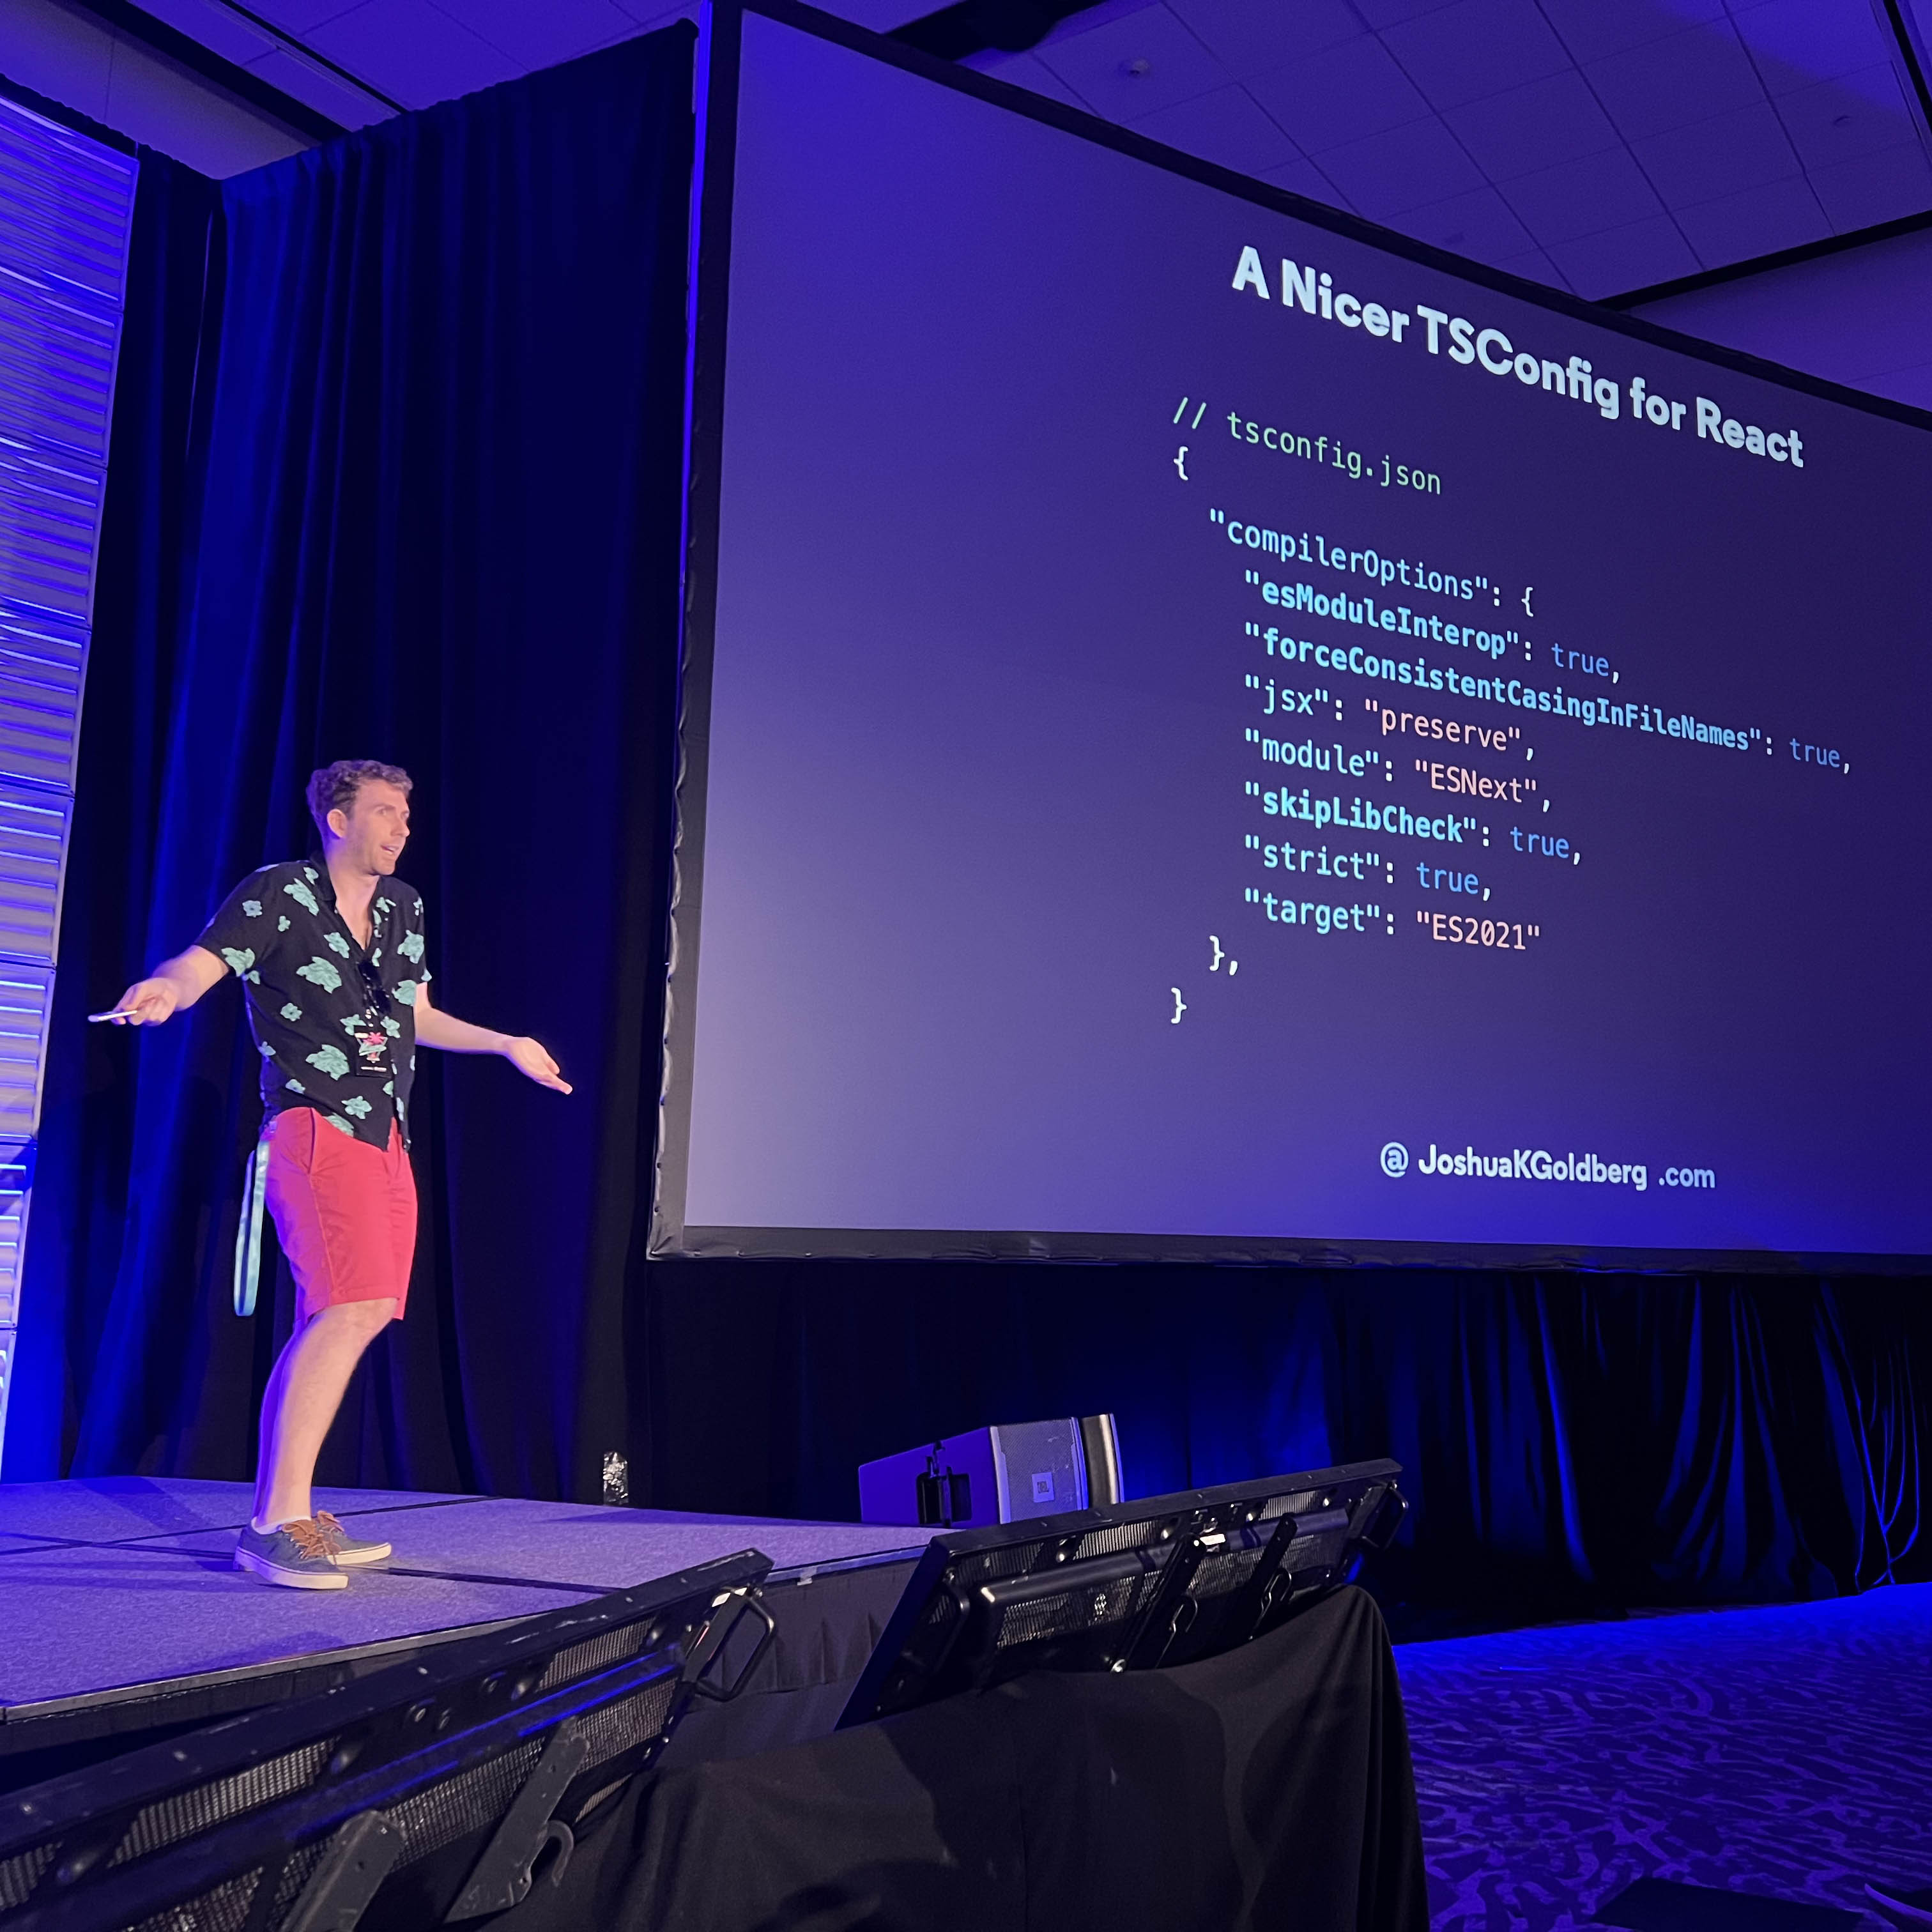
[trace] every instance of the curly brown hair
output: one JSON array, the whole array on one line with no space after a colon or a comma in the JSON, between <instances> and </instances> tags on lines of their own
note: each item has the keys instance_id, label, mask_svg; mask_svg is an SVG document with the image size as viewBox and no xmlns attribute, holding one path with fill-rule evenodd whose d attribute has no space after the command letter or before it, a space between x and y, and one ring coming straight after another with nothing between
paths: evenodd
<instances>
[{"instance_id":1,"label":"curly brown hair","mask_svg":"<svg viewBox=\"0 0 1932 1932\"><path fill-rule=\"evenodd\" d=\"M371 760L340 760L314 772L306 789L307 803L320 832L326 836L328 814L334 808L351 812L358 789L365 782L380 782L391 784L407 794L413 784L408 773L400 766Z\"/></svg>"}]
</instances>

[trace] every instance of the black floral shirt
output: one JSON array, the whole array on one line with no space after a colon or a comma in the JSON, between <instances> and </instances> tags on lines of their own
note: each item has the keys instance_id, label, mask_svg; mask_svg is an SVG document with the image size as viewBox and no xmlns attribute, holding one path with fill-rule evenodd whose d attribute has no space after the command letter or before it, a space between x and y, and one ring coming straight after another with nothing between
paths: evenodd
<instances>
[{"instance_id":1,"label":"black floral shirt","mask_svg":"<svg viewBox=\"0 0 1932 1932\"><path fill-rule=\"evenodd\" d=\"M243 982L250 1028L261 1060L261 1093L266 1117L297 1106L315 1108L337 1130L379 1148L388 1145L392 1119L409 1140L408 1102L415 1066L416 993L431 976L424 960L424 905L416 890L392 877L380 883L372 906L373 934L366 954L338 912L329 873L320 858L262 868L236 887L196 943L224 962Z\"/></svg>"}]
</instances>

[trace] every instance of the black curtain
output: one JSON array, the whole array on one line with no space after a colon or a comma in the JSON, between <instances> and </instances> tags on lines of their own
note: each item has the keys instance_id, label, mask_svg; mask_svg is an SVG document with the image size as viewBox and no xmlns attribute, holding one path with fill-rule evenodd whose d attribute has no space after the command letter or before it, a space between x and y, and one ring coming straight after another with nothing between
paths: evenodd
<instances>
[{"instance_id":1,"label":"black curtain","mask_svg":"<svg viewBox=\"0 0 1932 1932\"><path fill-rule=\"evenodd\" d=\"M857 1462L986 1422L1115 1411L1130 1490L1143 1495L1392 1454L1406 1466L1412 1518L1370 1580L1410 1634L1442 1612L1498 1618L1621 1605L1782 1600L1932 1576L1932 1537L1920 1533L1919 1474L1932 1388L1932 1298L1924 1281L1658 1278L1291 1269L704 1262L652 1265L634 1371L654 1500L668 1506L840 1517L856 1514Z\"/></svg>"},{"instance_id":2,"label":"black curtain","mask_svg":"<svg viewBox=\"0 0 1932 1932\"><path fill-rule=\"evenodd\" d=\"M251 1324L228 1312L239 1173L258 1120L253 1061L230 982L179 1023L140 1035L86 1030L84 1020L151 962L186 944L236 877L314 843L301 796L310 770L338 756L390 759L414 774L416 832L403 872L425 891L440 1006L545 1040L577 1087L568 1100L535 1088L497 1061L424 1054L414 1153L426 1211L409 1321L374 1351L324 1463L326 1478L541 1494L583 1493L624 1432L622 1298L654 1106L665 736L673 712L692 33L682 27L354 136L211 189L146 156L87 707L32 1254L24 1305L38 1414L9 1452L8 1474L140 1470L235 1478L250 1470L254 1403L289 1312L286 1280Z\"/></svg>"},{"instance_id":3,"label":"black curtain","mask_svg":"<svg viewBox=\"0 0 1932 1932\"><path fill-rule=\"evenodd\" d=\"M604 1450L628 1453L634 1499L668 1507L835 1516L854 1513L857 1462L986 1421L1115 1410L1137 1493L1388 1453L1408 1466L1416 1510L1382 1585L1414 1610L1766 1599L1932 1574L1932 1539L1917 1536L1918 1471L1932 1379L1932 1299L1925 1284L1251 1270L645 1262L672 770L691 41L680 29L380 128L218 187L144 155L7 1474L134 1471L239 1478L252 1472L254 1405L289 1315L286 1280L248 1323L228 1312L238 1178L256 1123L253 1066L232 985L171 1027L139 1037L85 1026L147 962L184 944L236 876L308 844L299 790L310 766L337 755L393 758L416 775L417 832L403 870L426 892L440 1002L460 1015L544 1038L578 1086L566 1101L496 1064L424 1054L415 1154L425 1211L410 1318L373 1352L324 1459L325 1480L595 1498Z\"/></svg>"}]
</instances>

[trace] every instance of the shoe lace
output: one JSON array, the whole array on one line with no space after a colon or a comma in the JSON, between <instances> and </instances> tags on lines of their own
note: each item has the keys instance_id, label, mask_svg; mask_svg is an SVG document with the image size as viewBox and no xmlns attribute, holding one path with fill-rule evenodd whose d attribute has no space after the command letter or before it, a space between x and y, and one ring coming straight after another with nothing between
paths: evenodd
<instances>
[{"instance_id":1,"label":"shoe lace","mask_svg":"<svg viewBox=\"0 0 1932 1932\"><path fill-rule=\"evenodd\" d=\"M326 1558L332 1554L328 1533L316 1519L292 1520L281 1526L299 1554L305 1558Z\"/></svg>"},{"instance_id":2,"label":"shoe lace","mask_svg":"<svg viewBox=\"0 0 1932 1932\"><path fill-rule=\"evenodd\" d=\"M313 1520L328 1538L339 1543L345 1543L349 1540L346 1531L337 1516L330 1511L317 1511Z\"/></svg>"}]
</instances>

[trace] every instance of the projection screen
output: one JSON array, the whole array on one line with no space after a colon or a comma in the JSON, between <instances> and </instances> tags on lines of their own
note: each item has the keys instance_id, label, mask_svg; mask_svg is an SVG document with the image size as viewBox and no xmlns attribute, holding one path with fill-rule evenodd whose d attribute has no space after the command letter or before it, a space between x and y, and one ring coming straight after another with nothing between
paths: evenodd
<instances>
[{"instance_id":1,"label":"projection screen","mask_svg":"<svg viewBox=\"0 0 1932 1932\"><path fill-rule=\"evenodd\" d=\"M705 40L677 847L654 1253L1202 1258L1614 1267L1921 1266L1932 1246L1927 739L1932 418L1706 346L1430 250L802 10L718 8Z\"/></svg>"}]
</instances>

